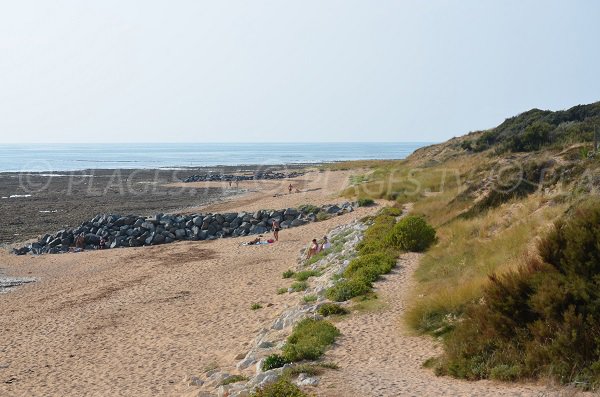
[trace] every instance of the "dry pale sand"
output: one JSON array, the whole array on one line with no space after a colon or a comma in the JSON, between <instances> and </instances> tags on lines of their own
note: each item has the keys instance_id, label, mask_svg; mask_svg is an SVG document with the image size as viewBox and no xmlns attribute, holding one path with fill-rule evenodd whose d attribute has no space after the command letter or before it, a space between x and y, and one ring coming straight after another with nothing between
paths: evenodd
<instances>
[{"instance_id":1,"label":"dry pale sand","mask_svg":"<svg viewBox=\"0 0 600 397\"><path fill-rule=\"evenodd\" d=\"M502 383L487 381L469 382L447 377L436 377L431 370L422 368L423 363L429 358L441 353L441 346L429 337L416 336L407 331L402 320L414 283L413 274L418 264L420 254L406 254L401 257L398 267L382 281L376 283L376 291L379 297L380 306L374 310L356 313L336 323L342 334L336 344L335 348L327 353L326 360L336 362L340 367L339 371L327 371L316 391L320 397L369 396L377 397L392 396L544 396L574 396L573 391L536 385Z\"/></svg>"},{"instance_id":2,"label":"dry pale sand","mask_svg":"<svg viewBox=\"0 0 600 397\"><path fill-rule=\"evenodd\" d=\"M255 211L261 209L279 209L307 204L319 205L337 203L344 201L338 194L349 185L349 176L358 172L354 171L345 171L327 172L312 171L300 177L289 179L266 181L241 181L238 188L244 193L207 206L187 209L188 213L200 210L216 212L235 211ZM223 182L197 182L193 183L170 184L174 187L218 187L229 186ZM288 187L292 183L294 193L288 194ZM295 193L296 188L301 193Z\"/></svg>"},{"instance_id":3,"label":"dry pale sand","mask_svg":"<svg viewBox=\"0 0 600 397\"><path fill-rule=\"evenodd\" d=\"M288 306L299 302L298 294L277 295L275 290L290 284L280 276L283 271L295 267L299 252L314 237L319 237L335 226L352 221L376 210L361 208L353 213L281 232L281 242L272 245L241 247L240 243L248 238L224 239L207 242L181 242L169 245L33 257L0 253L0 267L9 275L38 277L40 281L0 296L0 396L133 396L180 395L188 391L184 379L214 365L230 369L236 364L235 356L242 354L261 328L270 325L273 318ZM238 199L248 201L219 203L221 210L289 207L301 202L314 202L316 191L328 202L340 201L334 194L347 179L347 174L339 173L324 181L316 179L306 183L306 189L320 189L307 193L274 198L271 193L253 192ZM255 311L249 310L252 302L261 302L265 308Z\"/></svg>"}]
</instances>

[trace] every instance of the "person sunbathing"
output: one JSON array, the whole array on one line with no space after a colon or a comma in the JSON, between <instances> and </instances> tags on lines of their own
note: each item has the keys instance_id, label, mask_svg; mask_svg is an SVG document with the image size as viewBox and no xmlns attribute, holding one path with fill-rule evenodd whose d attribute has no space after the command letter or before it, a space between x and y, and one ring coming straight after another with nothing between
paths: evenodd
<instances>
[{"instance_id":1,"label":"person sunbathing","mask_svg":"<svg viewBox=\"0 0 600 397\"><path fill-rule=\"evenodd\" d=\"M313 239L307 253L307 259L309 259L313 256L317 254L319 250L319 245L316 239Z\"/></svg>"},{"instance_id":2,"label":"person sunbathing","mask_svg":"<svg viewBox=\"0 0 600 397\"><path fill-rule=\"evenodd\" d=\"M247 243L249 245L253 245L260 244L261 242L261 238L259 237L256 238Z\"/></svg>"},{"instance_id":3,"label":"person sunbathing","mask_svg":"<svg viewBox=\"0 0 600 397\"><path fill-rule=\"evenodd\" d=\"M320 250L326 250L331 248L331 244L328 239L327 236L324 236L323 239L323 244L321 246Z\"/></svg>"}]
</instances>

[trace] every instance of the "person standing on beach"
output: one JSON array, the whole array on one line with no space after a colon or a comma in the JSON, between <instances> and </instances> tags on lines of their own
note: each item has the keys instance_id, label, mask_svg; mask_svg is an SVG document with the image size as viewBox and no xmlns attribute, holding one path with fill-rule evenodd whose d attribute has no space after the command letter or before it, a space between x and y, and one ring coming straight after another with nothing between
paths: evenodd
<instances>
[{"instance_id":1,"label":"person standing on beach","mask_svg":"<svg viewBox=\"0 0 600 397\"><path fill-rule=\"evenodd\" d=\"M289 194L291 194L293 189L293 187L291 183L290 184L288 188Z\"/></svg>"},{"instance_id":2,"label":"person standing on beach","mask_svg":"<svg viewBox=\"0 0 600 397\"><path fill-rule=\"evenodd\" d=\"M272 223L272 228L275 241L278 241L278 234L280 229L280 225L278 220L276 219L274 219Z\"/></svg>"}]
</instances>

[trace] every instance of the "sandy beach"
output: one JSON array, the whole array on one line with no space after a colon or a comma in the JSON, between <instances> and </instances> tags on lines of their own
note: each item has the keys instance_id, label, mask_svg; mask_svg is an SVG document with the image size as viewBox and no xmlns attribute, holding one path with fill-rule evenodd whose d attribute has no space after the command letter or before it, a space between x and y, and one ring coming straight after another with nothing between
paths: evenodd
<instances>
[{"instance_id":1,"label":"sandy beach","mask_svg":"<svg viewBox=\"0 0 600 397\"><path fill-rule=\"evenodd\" d=\"M188 384L188 379L212 368L235 372L235 365L262 327L266 327L286 308L298 303L300 296L296 293L278 295L275 290L288 284L281 276L283 271L295 267L299 253L313 237L320 237L333 228L377 211L378 206L358 209L349 214L283 231L279 243L263 246L239 246L247 237L198 242L180 242L168 245L43 256L13 256L4 251L0 255L0 266L7 275L38 278L38 282L19 287L11 293L0 296L1 328L0 357L0 395L13 396L107 396L166 396L197 395L197 388ZM473 383L437 377L421 366L423 361L439 352L439 346L428 338L406 334L401 318L411 286L412 273L418 262L418 256L410 255L401 259L399 268L376 287L383 303L381 308L372 312L354 314L336 324L344 334L326 358L339 364L340 370L326 372L319 387L308 390L321 396L487 395L510 396L553 395L547 388L534 386L507 385L490 382ZM349 172L318 172L314 171L292 182L301 193L287 194L286 188L290 181L245 182L239 186L248 192L205 207L188 210L229 211L290 207L308 203L317 204L342 201L337 193L348 184ZM260 303L264 308L254 311L250 309L251 303ZM212 183L198 183L199 189Z\"/></svg>"},{"instance_id":2,"label":"sandy beach","mask_svg":"<svg viewBox=\"0 0 600 397\"><path fill-rule=\"evenodd\" d=\"M281 277L282 272L295 266L299 252L313 236L318 237L334 227L373 212L376 208L368 208L320 222L282 232L280 242L272 245L251 247L239 246L244 237L202 242L182 242L163 246L96 251L73 254L16 257L3 251L0 257L1 266L7 275L35 277L40 280L0 297L0 311L2 315L0 351L0 395L23 396L64 395L110 395L137 396L178 395L186 392L185 378L200 373L209 366L234 367L236 357L254 337L257 331L286 307L300 299L296 294L277 295L275 290L287 284ZM338 201L339 186L347 183L348 174L340 172L323 179L308 177L305 189L319 189L303 194L273 196L275 189L272 183L266 182L267 189L246 194L234 200L220 203L217 208L278 208L316 200L317 196L324 201ZM264 309L257 311L249 310L252 302L262 302ZM281 181L280 186L287 186L290 181Z\"/></svg>"}]
</instances>

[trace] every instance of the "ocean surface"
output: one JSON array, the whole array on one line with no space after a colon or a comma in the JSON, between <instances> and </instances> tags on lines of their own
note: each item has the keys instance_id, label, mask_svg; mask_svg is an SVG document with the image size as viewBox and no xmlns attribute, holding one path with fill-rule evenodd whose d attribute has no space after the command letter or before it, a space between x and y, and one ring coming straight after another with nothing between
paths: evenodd
<instances>
[{"instance_id":1,"label":"ocean surface","mask_svg":"<svg viewBox=\"0 0 600 397\"><path fill-rule=\"evenodd\" d=\"M22 144L0 145L0 172L63 171L71 171L87 169L119 169L195 167L225 165L258 165L326 162L348 160L375 159L403 159L417 148L431 144L427 142L405 142L401 143L235 143L152 144Z\"/></svg>"}]
</instances>

